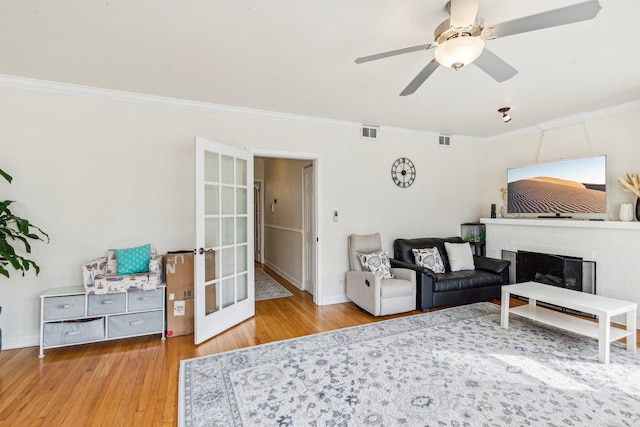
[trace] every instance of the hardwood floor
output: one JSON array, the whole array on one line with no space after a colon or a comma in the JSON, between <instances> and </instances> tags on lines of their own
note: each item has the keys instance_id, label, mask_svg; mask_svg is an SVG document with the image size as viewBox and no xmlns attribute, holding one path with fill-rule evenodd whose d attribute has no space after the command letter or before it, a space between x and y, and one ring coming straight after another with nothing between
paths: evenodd
<instances>
[{"instance_id":1,"label":"hardwood floor","mask_svg":"<svg viewBox=\"0 0 640 427\"><path fill-rule=\"evenodd\" d=\"M207 355L254 345L419 313L415 312L378 318L359 311L350 303L321 306L314 305L311 294L300 291L269 269L265 269L295 296L256 302L256 316L197 347L193 343L193 335L174 337L161 341L159 335L46 350L44 359L38 358L38 347L0 351L0 425L15 426L176 426L179 360Z\"/></svg>"},{"instance_id":2,"label":"hardwood floor","mask_svg":"<svg viewBox=\"0 0 640 427\"><path fill-rule=\"evenodd\" d=\"M416 311L404 314L377 318L357 310L351 303L322 306L314 305L310 294L300 291L269 269L264 269L293 293L293 297L275 299L256 302L256 316L197 347L193 343L193 335L174 337L161 341L159 335L46 350L44 359L38 358L38 347L0 351L0 426L176 426L179 360L206 355L259 344L420 313Z\"/></svg>"}]
</instances>

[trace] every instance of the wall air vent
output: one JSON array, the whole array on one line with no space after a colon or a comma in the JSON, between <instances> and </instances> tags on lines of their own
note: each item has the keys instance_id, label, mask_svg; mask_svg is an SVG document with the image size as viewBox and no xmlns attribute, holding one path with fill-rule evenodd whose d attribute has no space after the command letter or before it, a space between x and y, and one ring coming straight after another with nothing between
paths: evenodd
<instances>
[{"instance_id":1,"label":"wall air vent","mask_svg":"<svg viewBox=\"0 0 640 427\"><path fill-rule=\"evenodd\" d=\"M450 144L450 136L444 135L440 135L439 138L439 145L445 146L449 146Z\"/></svg>"},{"instance_id":2,"label":"wall air vent","mask_svg":"<svg viewBox=\"0 0 640 427\"><path fill-rule=\"evenodd\" d=\"M379 131L379 127L373 126L363 125L361 129L361 138L364 139L377 139L377 138Z\"/></svg>"}]
</instances>

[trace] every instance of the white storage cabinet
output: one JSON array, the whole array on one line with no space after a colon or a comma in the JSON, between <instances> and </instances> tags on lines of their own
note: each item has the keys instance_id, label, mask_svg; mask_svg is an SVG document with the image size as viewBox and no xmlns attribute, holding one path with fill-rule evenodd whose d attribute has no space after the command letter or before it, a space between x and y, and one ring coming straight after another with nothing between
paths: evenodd
<instances>
[{"instance_id":1,"label":"white storage cabinet","mask_svg":"<svg viewBox=\"0 0 640 427\"><path fill-rule=\"evenodd\" d=\"M160 333L165 340L165 285L154 290L98 295L86 294L84 286L76 286L51 289L40 295L41 301L40 357L44 357L44 349Z\"/></svg>"}]
</instances>

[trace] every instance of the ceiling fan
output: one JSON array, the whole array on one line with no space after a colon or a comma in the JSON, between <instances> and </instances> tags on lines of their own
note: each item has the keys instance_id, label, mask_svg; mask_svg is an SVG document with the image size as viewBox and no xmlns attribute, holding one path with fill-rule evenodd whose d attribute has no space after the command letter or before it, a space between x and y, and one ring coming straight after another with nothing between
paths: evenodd
<instances>
[{"instance_id":1,"label":"ceiling fan","mask_svg":"<svg viewBox=\"0 0 640 427\"><path fill-rule=\"evenodd\" d=\"M435 58L428 63L400 94L402 96L413 94L440 65L457 70L469 64L473 63L498 82L506 81L517 74L517 70L485 48L485 41L527 32L593 19L601 9L598 0L594 0L485 27L483 20L478 14L480 0L450 0L445 7L451 17L438 25L434 32L434 42L404 48L358 58L354 61L358 64L416 51L434 49Z\"/></svg>"}]
</instances>

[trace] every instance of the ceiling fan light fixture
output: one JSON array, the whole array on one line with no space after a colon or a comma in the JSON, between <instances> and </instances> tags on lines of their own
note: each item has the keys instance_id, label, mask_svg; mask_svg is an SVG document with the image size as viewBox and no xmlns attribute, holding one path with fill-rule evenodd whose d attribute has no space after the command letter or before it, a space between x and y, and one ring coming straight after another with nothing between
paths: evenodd
<instances>
[{"instance_id":1,"label":"ceiling fan light fixture","mask_svg":"<svg viewBox=\"0 0 640 427\"><path fill-rule=\"evenodd\" d=\"M445 41L437 46L434 53L437 62L444 67L452 68L457 70L475 61L481 54L485 45L483 40L479 37L463 36L459 36Z\"/></svg>"},{"instance_id":2,"label":"ceiling fan light fixture","mask_svg":"<svg viewBox=\"0 0 640 427\"><path fill-rule=\"evenodd\" d=\"M498 112L502 114L502 118L504 122L505 123L509 123L507 122L511 121L511 117L508 113L508 112L510 109L510 107L504 107L499 109L498 108Z\"/></svg>"}]
</instances>

